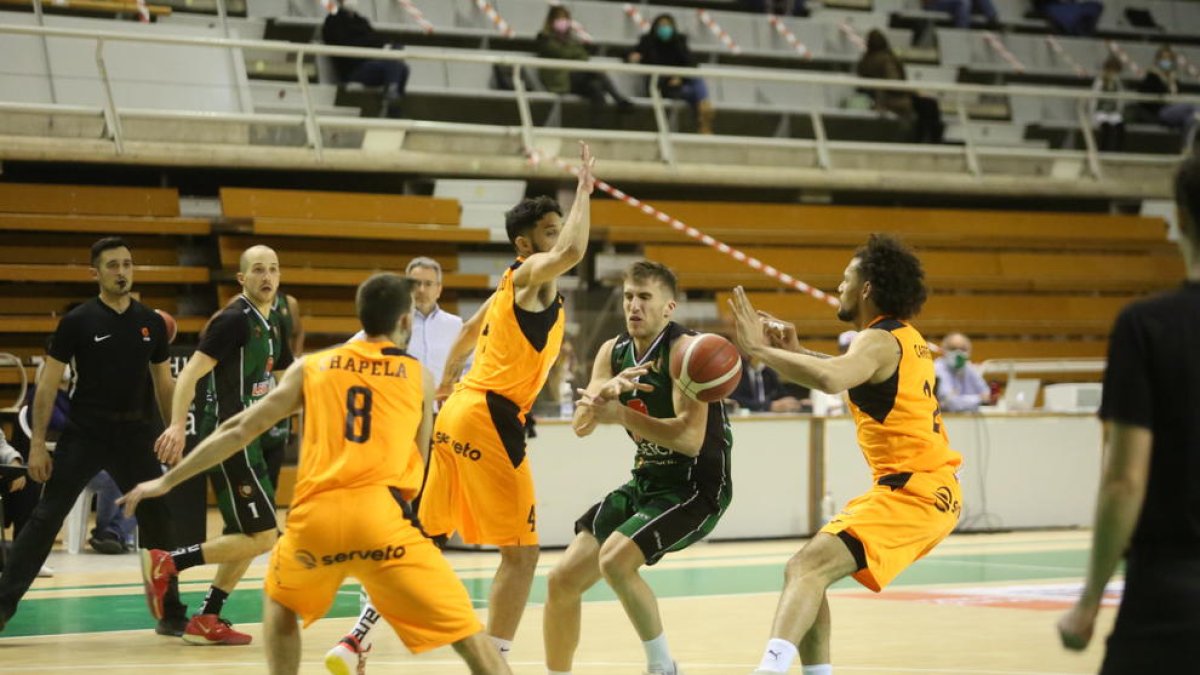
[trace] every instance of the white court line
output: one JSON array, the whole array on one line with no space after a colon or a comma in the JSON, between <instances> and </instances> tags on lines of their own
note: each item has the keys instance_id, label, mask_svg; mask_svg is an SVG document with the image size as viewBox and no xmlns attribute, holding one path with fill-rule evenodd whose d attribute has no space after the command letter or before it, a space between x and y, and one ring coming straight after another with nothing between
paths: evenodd
<instances>
[{"instance_id":1,"label":"white court line","mask_svg":"<svg viewBox=\"0 0 1200 675\"><path fill-rule=\"evenodd\" d=\"M1012 568L1038 570L1075 572L1082 575L1086 570L1086 566L1077 567L1067 566L1058 566L1016 563L992 562L984 562L985 566L1007 567ZM926 563L932 563L948 565L966 565L976 567L980 566L981 562L977 561L948 560L930 557L920 561Z\"/></svg>"},{"instance_id":2,"label":"white court line","mask_svg":"<svg viewBox=\"0 0 1200 675\"><path fill-rule=\"evenodd\" d=\"M1082 675L1082 671L1078 672L1020 670L903 667L889 666L853 666L838 664L838 672L892 673L963 675ZM410 668L434 667L461 670L464 663L460 660L396 660L370 659L371 666L400 666ZM257 667L265 665L263 661L232 661L197 663L189 663L176 661L169 664L171 670L208 669L231 667ZM104 671L161 670L165 667L163 663L110 663L96 667ZM689 671L742 669L754 666L743 663L700 663L688 662L684 664ZM626 668L635 669L644 667L644 662L577 662L576 668ZM82 665L66 665L58 666L38 665L37 671L87 671L92 669ZM513 661L509 665L524 667L540 667L544 665L541 661ZM0 672L28 672L29 665L16 666L0 666Z\"/></svg>"}]
</instances>

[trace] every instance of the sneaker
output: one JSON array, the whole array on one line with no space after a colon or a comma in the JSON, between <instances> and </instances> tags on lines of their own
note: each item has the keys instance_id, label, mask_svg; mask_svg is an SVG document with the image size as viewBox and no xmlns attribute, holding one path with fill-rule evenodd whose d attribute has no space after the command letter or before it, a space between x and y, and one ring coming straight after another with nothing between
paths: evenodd
<instances>
[{"instance_id":1,"label":"sneaker","mask_svg":"<svg viewBox=\"0 0 1200 675\"><path fill-rule=\"evenodd\" d=\"M37 578L51 578L55 575L55 570L47 565L43 564L40 568L37 574Z\"/></svg>"},{"instance_id":2,"label":"sneaker","mask_svg":"<svg viewBox=\"0 0 1200 675\"><path fill-rule=\"evenodd\" d=\"M221 618L215 614L197 614L192 617L183 632L182 639L190 644L203 645L246 645L251 643L252 637L247 634L239 632L233 629L230 622Z\"/></svg>"},{"instance_id":3,"label":"sneaker","mask_svg":"<svg viewBox=\"0 0 1200 675\"><path fill-rule=\"evenodd\" d=\"M672 662L672 669L669 671L652 670L644 671L642 675L684 675L683 671L678 666L677 662Z\"/></svg>"},{"instance_id":4,"label":"sneaker","mask_svg":"<svg viewBox=\"0 0 1200 675\"><path fill-rule=\"evenodd\" d=\"M183 636L189 621L186 616L167 616L157 621L155 631L158 635L178 637Z\"/></svg>"},{"instance_id":5,"label":"sneaker","mask_svg":"<svg viewBox=\"0 0 1200 675\"><path fill-rule=\"evenodd\" d=\"M340 640L333 648L328 651L325 657L325 664L328 671L334 675L365 675L366 654L371 649L362 650L358 639L348 634Z\"/></svg>"},{"instance_id":6,"label":"sneaker","mask_svg":"<svg viewBox=\"0 0 1200 675\"><path fill-rule=\"evenodd\" d=\"M153 549L142 549L140 553L144 589L149 609L154 619L162 619L164 615L163 605L164 597L168 590L171 578L178 574L173 560L169 553L163 550Z\"/></svg>"},{"instance_id":7,"label":"sneaker","mask_svg":"<svg viewBox=\"0 0 1200 675\"><path fill-rule=\"evenodd\" d=\"M91 548L98 553L109 555L122 554L125 552L125 547L118 537L113 536L105 537L92 536L88 542Z\"/></svg>"}]
</instances>

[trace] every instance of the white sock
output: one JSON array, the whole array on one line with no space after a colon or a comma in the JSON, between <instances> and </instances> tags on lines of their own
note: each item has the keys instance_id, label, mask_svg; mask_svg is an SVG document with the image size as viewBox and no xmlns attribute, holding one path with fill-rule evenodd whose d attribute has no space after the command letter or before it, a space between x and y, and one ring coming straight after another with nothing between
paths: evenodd
<instances>
[{"instance_id":1,"label":"white sock","mask_svg":"<svg viewBox=\"0 0 1200 675\"><path fill-rule=\"evenodd\" d=\"M493 636L489 636L491 640L496 647L501 656L507 661L508 655L512 648L512 640L506 640Z\"/></svg>"},{"instance_id":2,"label":"white sock","mask_svg":"<svg viewBox=\"0 0 1200 675\"><path fill-rule=\"evenodd\" d=\"M802 666L802 671L803 675L833 675L833 669L831 664L822 664L818 665Z\"/></svg>"},{"instance_id":3,"label":"white sock","mask_svg":"<svg viewBox=\"0 0 1200 675\"><path fill-rule=\"evenodd\" d=\"M546 675L571 675L570 671L558 671L548 670Z\"/></svg>"},{"instance_id":4,"label":"white sock","mask_svg":"<svg viewBox=\"0 0 1200 675\"><path fill-rule=\"evenodd\" d=\"M667 640L664 632L652 640L643 642L643 647L645 651L648 665L647 670L652 673L659 672L671 675L675 675L674 663L669 651Z\"/></svg>"},{"instance_id":5,"label":"white sock","mask_svg":"<svg viewBox=\"0 0 1200 675\"><path fill-rule=\"evenodd\" d=\"M364 653L370 649L372 641L370 637L371 632L382 618L373 605L368 602L363 608L357 622L349 635L357 639L361 650Z\"/></svg>"},{"instance_id":6,"label":"white sock","mask_svg":"<svg viewBox=\"0 0 1200 675\"><path fill-rule=\"evenodd\" d=\"M768 643L758 669L762 671L777 673L786 673L797 656L797 647L789 641L777 638L771 638Z\"/></svg>"}]
</instances>

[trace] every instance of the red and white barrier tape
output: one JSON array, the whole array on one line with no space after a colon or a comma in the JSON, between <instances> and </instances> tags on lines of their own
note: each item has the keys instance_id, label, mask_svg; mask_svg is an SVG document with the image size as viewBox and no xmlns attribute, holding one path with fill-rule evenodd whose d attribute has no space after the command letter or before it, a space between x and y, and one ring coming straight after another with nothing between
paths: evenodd
<instances>
[{"instance_id":1,"label":"red and white barrier tape","mask_svg":"<svg viewBox=\"0 0 1200 675\"><path fill-rule=\"evenodd\" d=\"M839 31L853 44L861 51L866 51L867 46L865 41L859 33L845 20L839 24Z\"/></svg>"},{"instance_id":2,"label":"red and white barrier tape","mask_svg":"<svg viewBox=\"0 0 1200 675\"><path fill-rule=\"evenodd\" d=\"M806 59L811 59L814 55L794 34L778 16L772 14L768 14L767 19L770 24L781 37L798 53Z\"/></svg>"},{"instance_id":3,"label":"red and white barrier tape","mask_svg":"<svg viewBox=\"0 0 1200 675\"><path fill-rule=\"evenodd\" d=\"M651 27L650 22L646 20L640 12L631 4L626 3L623 7L623 10L627 17L642 31L649 31Z\"/></svg>"},{"instance_id":4,"label":"red and white barrier tape","mask_svg":"<svg viewBox=\"0 0 1200 675\"><path fill-rule=\"evenodd\" d=\"M1025 67L992 31L984 31L983 38L988 45L1004 60L1012 67L1015 72L1022 73L1026 71Z\"/></svg>"},{"instance_id":5,"label":"red and white barrier tape","mask_svg":"<svg viewBox=\"0 0 1200 675\"><path fill-rule=\"evenodd\" d=\"M748 266L789 287L806 294L835 308L841 306L837 298L737 249L725 244L640 200L597 178L594 187L631 207L635 208L691 238L696 240ZM558 157L549 157L557 167L574 175L578 175L579 168L569 164ZM529 161L535 165L544 157L538 150L529 150L528 155Z\"/></svg>"},{"instance_id":6,"label":"red and white barrier tape","mask_svg":"<svg viewBox=\"0 0 1200 675\"><path fill-rule=\"evenodd\" d=\"M151 16L145 0L136 0L136 4L139 20L141 23L147 23L151 21Z\"/></svg>"},{"instance_id":7,"label":"red and white barrier tape","mask_svg":"<svg viewBox=\"0 0 1200 675\"><path fill-rule=\"evenodd\" d=\"M1077 62L1071 56L1053 36L1046 36L1045 40L1055 55L1073 69L1077 75L1085 77L1091 74Z\"/></svg>"},{"instance_id":8,"label":"red and white barrier tape","mask_svg":"<svg viewBox=\"0 0 1200 675\"><path fill-rule=\"evenodd\" d=\"M500 33L506 37L510 38L515 36L515 32L492 5L485 0L475 0L476 7L489 18Z\"/></svg>"},{"instance_id":9,"label":"red and white barrier tape","mask_svg":"<svg viewBox=\"0 0 1200 675\"><path fill-rule=\"evenodd\" d=\"M742 53L740 47L736 44L732 38L718 23L707 10L700 9L696 11L700 20L721 43L733 53L736 54Z\"/></svg>"},{"instance_id":10,"label":"red and white barrier tape","mask_svg":"<svg viewBox=\"0 0 1200 675\"><path fill-rule=\"evenodd\" d=\"M1144 70L1139 66L1119 44L1112 40L1106 40L1106 46L1110 52L1114 54L1123 64L1130 68L1131 73L1136 77L1140 77L1144 74Z\"/></svg>"},{"instance_id":11,"label":"red and white barrier tape","mask_svg":"<svg viewBox=\"0 0 1200 675\"><path fill-rule=\"evenodd\" d=\"M324 10L328 14L335 14L338 8L335 0L317 0L317 2Z\"/></svg>"},{"instance_id":12,"label":"red and white barrier tape","mask_svg":"<svg viewBox=\"0 0 1200 675\"><path fill-rule=\"evenodd\" d=\"M418 25L425 34L433 34L435 31L435 26L425 18L420 9L416 7L412 0L397 0L405 11Z\"/></svg>"}]
</instances>

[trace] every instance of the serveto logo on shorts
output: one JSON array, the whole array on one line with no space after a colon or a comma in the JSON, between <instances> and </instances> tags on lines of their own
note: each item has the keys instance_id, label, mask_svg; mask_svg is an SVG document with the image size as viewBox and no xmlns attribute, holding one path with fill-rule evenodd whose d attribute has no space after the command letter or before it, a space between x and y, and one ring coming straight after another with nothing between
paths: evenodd
<instances>
[{"instance_id":1,"label":"serveto logo on shorts","mask_svg":"<svg viewBox=\"0 0 1200 675\"><path fill-rule=\"evenodd\" d=\"M943 486L938 488L934 491L935 508L942 513L951 512L957 515L961 513L961 506L960 502L954 499L952 491L947 487Z\"/></svg>"},{"instance_id":2,"label":"serveto logo on shorts","mask_svg":"<svg viewBox=\"0 0 1200 675\"><path fill-rule=\"evenodd\" d=\"M306 569L314 569L317 565L317 560L314 554L306 550L301 549L294 554L297 562Z\"/></svg>"},{"instance_id":3,"label":"serveto logo on shorts","mask_svg":"<svg viewBox=\"0 0 1200 675\"><path fill-rule=\"evenodd\" d=\"M389 545L386 549L366 549L354 550L321 556L320 561L322 565L326 566L359 560L369 560L379 562L390 560L398 560L404 557L406 553L406 547Z\"/></svg>"},{"instance_id":4,"label":"serveto logo on shorts","mask_svg":"<svg viewBox=\"0 0 1200 675\"><path fill-rule=\"evenodd\" d=\"M446 432L436 432L434 439L434 444L446 444L455 454L473 461L478 461L482 455L481 451L477 448L472 448L469 442L463 443L453 440Z\"/></svg>"}]
</instances>

